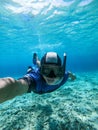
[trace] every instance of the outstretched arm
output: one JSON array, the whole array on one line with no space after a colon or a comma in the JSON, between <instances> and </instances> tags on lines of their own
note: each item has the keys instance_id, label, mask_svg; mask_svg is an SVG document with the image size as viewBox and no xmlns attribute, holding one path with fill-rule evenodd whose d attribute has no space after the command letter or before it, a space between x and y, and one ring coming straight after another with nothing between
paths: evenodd
<instances>
[{"instance_id":1,"label":"outstretched arm","mask_svg":"<svg viewBox=\"0 0 98 130\"><path fill-rule=\"evenodd\" d=\"M14 98L16 96L21 95L27 92L29 87L27 82L26 81L22 79L16 80L10 77L6 77L8 78L1 78L0 81L0 103L1 103L7 100Z\"/></svg>"}]
</instances>

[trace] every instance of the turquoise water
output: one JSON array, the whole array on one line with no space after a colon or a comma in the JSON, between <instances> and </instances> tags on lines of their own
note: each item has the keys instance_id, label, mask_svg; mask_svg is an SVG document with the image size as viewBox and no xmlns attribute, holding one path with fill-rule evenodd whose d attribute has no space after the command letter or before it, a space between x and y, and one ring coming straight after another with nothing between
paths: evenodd
<instances>
[{"instance_id":1,"label":"turquoise water","mask_svg":"<svg viewBox=\"0 0 98 130\"><path fill-rule=\"evenodd\" d=\"M63 53L66 52L67 54L67 70L74 72L77 76L77 80L73 82L68 81L66 84L56 91L50 94L41 95L37 95L33 93L17 97L0 105L0 130L82 130L93 130L98 129L98 78L98 0L51 0L47 1L43 0L0 0L0 78L3 77L10 76L16 78L23 76L26 72L28 66L32 64L32 55L36 51L40 59L46 51L56 51L63 59Z\"/></svg>"}]
</instances>

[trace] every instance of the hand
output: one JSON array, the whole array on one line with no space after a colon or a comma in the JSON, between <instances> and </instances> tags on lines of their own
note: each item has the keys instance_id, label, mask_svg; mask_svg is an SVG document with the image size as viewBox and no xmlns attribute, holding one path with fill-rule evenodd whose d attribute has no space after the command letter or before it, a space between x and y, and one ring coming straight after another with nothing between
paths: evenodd
<instances>
[{"instance_id":1,"label":"hand","mask_svg":"<svg viewBox=\"0 0 98 130\"><path fill-rule=\"evenodd\" d=\"M33 55L33 64L35 64L35 66L38 59L37 54L35 52Z\"/></svg>"},{"instance_id":2,"label":"hand","mask_svg":"<svg viewBox=\"0 0 98 130\"><path fill-rule=\"evenodd\" d=\"M70 77L72 81L76 79L76 75L72 73L69 71L68 74L69 72L69 77Z\"/></svg>"},{"instance_id":3,"label":"hand","mask_svg":"<svg viewBox=\"0 0 98 130\"><path fill-rule=\"evenodd\" d=\"M37 58L37 54L35 52L33 55L34 60L35 59Z\"/></svg>"},{"instance_id":4,"label":"hand","mask_svg":"<svg viewBox=\"0 0 98 130\"><path fill-rule=\"evenodd\" d=\"M33 70L31 66L29 66L27 70L27 73L29 73Z\"/></svg>"},{"instance_id":5,"label":"hand","mask_svg":"<svg viewBox=\"0 0 98 130\"><path fill-rule=\"evenodd\" d=\"M40 66L40 60L38 58L37 53L34 53L33 56L33 64L38 66L39 68Z\"/></svg>"}]
</instances>

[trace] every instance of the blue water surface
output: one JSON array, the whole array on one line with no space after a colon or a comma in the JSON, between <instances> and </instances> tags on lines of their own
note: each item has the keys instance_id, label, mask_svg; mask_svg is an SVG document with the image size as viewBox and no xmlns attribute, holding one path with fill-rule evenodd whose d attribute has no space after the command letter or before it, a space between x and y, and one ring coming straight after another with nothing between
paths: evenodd
<instances>
[{"instance_id":1,"label":"blue water surface","mask_svg":"<svg viewBox=\"0 0 98 130\"><path fill-rule=\"evenodd\" d=\"M98 19L98 10L97 6L98 4L97 0L73 0L67 1L69 0L46 1L37 1L33 2L32 0L8 0L10 1L5 0L1 0L0 3L0 77L4 76L23 75L26 70L28 65L32 64L32 56L34 52L38 53L40 59L44 53L48 51L57 51L62 58L65 51L67 54L67 69L74 71L87 71L94 70L98 69L98 23L97 25Z\"/></svg>"},{"instance_id":2,"label":"blue water surface","mask_svg":"<svg viewBox=\"0 0 98 130\"><path fill-rule=\"evenodd\" d=\"M50 94L42 95L37 95L33 93L24 95L13 99L0 105L0 130L55 130L63 130L67 129L76 130L88 130L98 130L98 66L98 1L96 0L37 0L0 0L0 78L10 76L16 78L22 77L26 72L28 66L32 64L32 56L35 51L38 55L39 59L48 51L56 51L60 56L63 60L63 53L66 52L67 56L67 69L73 72L77 75L77 79L75 82L67 83L58 90Z\"/></svg>"}]
</instances>

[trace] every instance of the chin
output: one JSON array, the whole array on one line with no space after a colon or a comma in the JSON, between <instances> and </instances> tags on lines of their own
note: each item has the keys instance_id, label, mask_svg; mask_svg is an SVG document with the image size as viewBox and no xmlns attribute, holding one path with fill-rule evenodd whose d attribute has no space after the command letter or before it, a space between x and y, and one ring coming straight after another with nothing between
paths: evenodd
<instances>
[{"instance_id":1,"label":"chin","mask_svg":"<svg viewBox=\"0 0 98 130\"><path fill-rule=\"evenodd\" d=\"M58 81L49 82L51 81L46 81L48 85L57 85L61 82L60 81L56 82Z\"/></svg>"},{"instance_id":2,"label":"chin","mask_svg":"<svg viewBox=\"0 0 98 130\"><path fill-rule=\"evenodd\" d=\"M44 76L44 78L47 84L50 85L55 85L59 84L62 80L62 78L55 78L57 79L53 78L49 78Z\"/></svg>"},{"instance_id":3,"label":"chin","mask_svg":"<svg viewBox=\"0 0 98 130\"><path fill-rule=\"evenodd\" d=\"M48 85L57 85L55 83L51 83L47 82Z\"/></svg>"}]
</instances>

